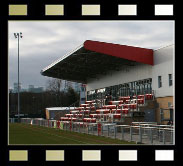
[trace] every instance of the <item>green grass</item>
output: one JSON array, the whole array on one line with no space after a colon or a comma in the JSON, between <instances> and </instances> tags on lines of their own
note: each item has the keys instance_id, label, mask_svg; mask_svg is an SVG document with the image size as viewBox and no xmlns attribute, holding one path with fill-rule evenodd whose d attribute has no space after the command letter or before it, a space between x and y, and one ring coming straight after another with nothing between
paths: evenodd
<instances>
[{"instance_id":1,"label":"green grass","mask_svg":"<svg viewBox=\"0 0 183 166\"><path fill-rule=\"evenodd\" d=\"M81 145L86 144L84 145L91 144L135 144L135 142L131 142L123 141L116 139L108 138L100 136L88 135L88 134L66 131L58 129L50 128L39 126L26 124L16 123L10 123L9 126L9 143L10 145L23 144L46 144L76 144Z\"/></svg>"}]
</instances>

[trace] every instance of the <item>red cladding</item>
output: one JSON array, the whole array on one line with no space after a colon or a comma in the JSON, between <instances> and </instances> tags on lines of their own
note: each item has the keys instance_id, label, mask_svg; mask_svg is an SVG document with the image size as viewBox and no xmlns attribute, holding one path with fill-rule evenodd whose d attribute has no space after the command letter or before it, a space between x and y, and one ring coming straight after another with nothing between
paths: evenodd
<instances>
[{"instance_id":1,"label":"red cladding","mask_svg":"<svg viewBox=\"0 0 183 166\"><path fill-rule=\"evenodd\" d=\"M146 64L153 65L153 50L151 49L142 48L130 46L115 44L102 42L86 40L84 43L84 48L88 50L96 52L113 56L120 58L126 59L129 60Z\"/></svg>"}]
</instances>

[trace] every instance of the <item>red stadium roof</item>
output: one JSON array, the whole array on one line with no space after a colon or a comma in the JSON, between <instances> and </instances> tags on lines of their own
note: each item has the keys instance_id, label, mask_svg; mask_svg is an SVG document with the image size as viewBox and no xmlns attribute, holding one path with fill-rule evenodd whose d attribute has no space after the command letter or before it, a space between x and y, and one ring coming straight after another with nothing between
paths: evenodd
<instances>
[{"instance_id":1,"label":"red stadium roof","mask_svg":"<svg viewBox=\"0 0 183 166\"><path fill-rule=\"evenodd\" d=\"M129 66L133 66L139 63L147 64L149 65L153 65L153 50L151 49L142 48L130 46L101 42L97 41L85 40L84 44L59 59L41 71L41 74L47 76L72 81L86 83L88 78L96 78L97 75L102 74L106 74L110 70L121 70L122 67Z\"/></svg>"},{"instance_id":2,"label":"red stadium roof","mask_svg":"<svg viewBox=\"0 0 183 166\"><path fill-rule=\"evenodd\" d=\"M94 41L92 41L88 40L84 42L84 48L88 50L93 51L100 53L117 57L125 59L142 63L147 64L153 65L153 50L151 49L142 48L129 46L116 44L102 42Z\"/></svg>"}]
</instances>

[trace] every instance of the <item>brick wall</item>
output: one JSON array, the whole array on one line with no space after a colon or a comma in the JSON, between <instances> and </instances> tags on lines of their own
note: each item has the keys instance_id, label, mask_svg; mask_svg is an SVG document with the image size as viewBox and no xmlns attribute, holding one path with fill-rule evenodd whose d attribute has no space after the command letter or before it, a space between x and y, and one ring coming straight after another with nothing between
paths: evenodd
<instances>
[{"instance_id":1,"label":"brick wall","mask_svg":"<svg viewBox=\"0 0 183 166\"><path fill-rule=\"evenodd\" d=\"M173 96L169 96L171 97L166 97L156 98L156 100L159 106L158 107L156 110L156 120L159 124L161 120L160 109L160 108L167 109L168 107L168 102L170 102L173 106ZM164 118L169 118L170 116L170 115L169 111L164 111ZM164 121L163 123L162 121L162 124L166 124L167 122L168 121Z\"/></svg>"}]
</instances>

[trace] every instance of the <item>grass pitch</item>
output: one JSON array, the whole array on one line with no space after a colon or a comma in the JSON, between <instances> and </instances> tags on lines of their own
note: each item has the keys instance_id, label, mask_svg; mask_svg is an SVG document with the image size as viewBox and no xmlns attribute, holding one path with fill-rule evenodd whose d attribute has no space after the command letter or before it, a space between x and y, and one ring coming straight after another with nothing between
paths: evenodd
<instances>
[{"instance_id":1,"label":"grass pitch","mask_svg":"<svg viewBox=\"0 0 183 166\"><path fill-rule=\"evenodd\" d=\"M39 144L43 145L54 144L69 144L67 145L76 144L80 145L95 144L135 144L135 142L131 142L123 141L117 139L107 138L106 137L90 135L82 133L79 133L68 131L58 129L50 128L39 126L27 124L17 123L10 123L9 126L9 144L12 145L22 145L26 144L31 145Z\"/></svg>"}]
</instances>

